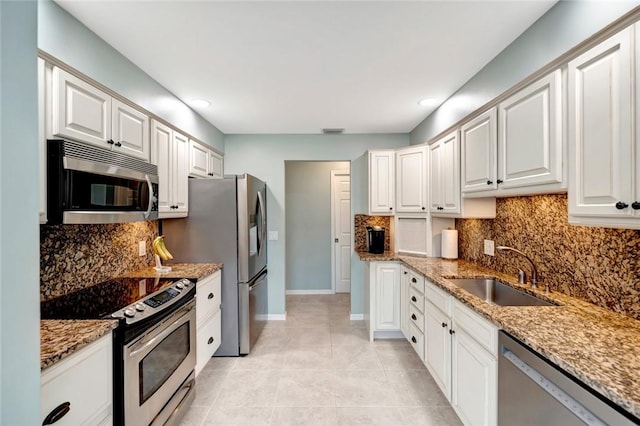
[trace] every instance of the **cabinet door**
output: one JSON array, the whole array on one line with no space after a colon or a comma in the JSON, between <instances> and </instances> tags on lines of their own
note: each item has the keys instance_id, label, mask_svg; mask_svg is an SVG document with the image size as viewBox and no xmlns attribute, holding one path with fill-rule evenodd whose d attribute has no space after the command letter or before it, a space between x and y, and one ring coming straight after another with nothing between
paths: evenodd
<instances>
[{"instance_id":1,"label":"cabinet door","mask_svg":"<svg viewBox=\"0 0 640 426\"><path fill-rule=\"evenodd\" d=\"M376 269L376 308L375 317L377 330L400 330L400 273L398 264L378 263Z\"/></svg>"},{"instance_id":2,"label":"cabinet door","mask_svg":"<svg viewBox=\"0 0 640 426\"><path fill-rule=\"evenodd\" d=\"M114 146L114 150L140 159L146 161L150 161L149 119L147 115L115 99L112 99L112 138L115 142Z\"/></svg>"},{"instance_id":3,"label":"cabinet door","mask_svg":"<svg viewBox=\"0 0 640 426\"><path fill-rule=\"evenodd\" d=\"M427 300L425 310L426 310L424 318L425 324L425 364L445 396L449 399L451 398L451 337L449 333L451 322L449 317Z\"/></svg>"},{"instance_id":4,"label":"cabinet door","mask_svg":"<svg viewBox=\"0 0 640 426\"><path fill-rule=\"evenodd\" d=\"M442 173L441 178L442 190L442 212L447 213L461 213L460 167L459 144L458 131L456 131L443 138L440 142L442 146Z\"/></svg>"},{"instance_id":5,"label":"cabinet door","mask_svg":"<svg viewBox=\"0 0 640 426\"><path fill-rule=\"evenodd\" d=\"M394 210L393 206L394 202L395 172L394 162L395 154L393 151L374 151L369 153L369 209L370 213L387 214L393 214Z\"/></svg>"},{"instance_id":6,"label":"cabinet door","mask_svg":"<svg viewBox=\"0 0 640 426\"><path fill-rule=\"evenodd\" d=\"M158 206L160 219L162 215L174 211L171 209L172 203L172 193L171 188L172 180L170 163L172 155L172 130L168 127L154 120L152 122L152 163L156 164L158 168L159 181L158 196Z\"/></svg>"},{"instance_id":7,"label":"cabinet door","mask_svg":"<svg viewBox=\"0 0 640 426\"><path fill-rule=\"evenodd\" d=\"M395 155L396 159L396 212L426 212L427 198L427 180L426 178L427 166L426 156L427 152L425 146L419 146L396 151Z\"/></svg>"},{"instance_id":8,"label":"cabinet door","mask_svg":"<svg viewBox=\"0 0 640 426\"><path fill-rule=\"evenodd\" d=\"M451 404L464 424L469 425L495 425L497 421L497 360L490 354L471 337L462 330L458 328L453 335L452 344L452 365Z\"/></svg>"},{"instance_id":9,"label":"cabinet door","mask_svg":"<svg viewBox=\"0 0 640 426\"><path fill-rule=\"evenodd\" d=\"M443 184L443 145L440 140L429 146L429 199L430 211L434 213L439 213L443 208L444 203Z\"/></svg>"},{"instance_id":10,"label":"cabinet door","mask_svg":"<svg viewBox=\"0 0 640 426\"><path fill-rule=\"evenodd\" d=\"M401 267L401 277L400 304L400 327L403 334L405 338L409 339L409 331L408 327L409 321L409 294L408 290L410 285L408 272L405 267Z\"/></svg>"},{"instance_id":11,"label":"cabinet door","mask_svg":"<svg viewBox=\"0 0 640 426\"><path fill-rule=\"evenodd\" d=\"M173 193L174 212L184 217L188 211L188 138L180 133L173 131L173 157L171 163L172 165L173 183L172 187Z\"/></svg>"},{"instance_id":12,"label":"cabinet door","mask_svg":"<svg viewBox=\"0 0 640 426\"><path fill-rule=\"evenodd\" d=\"M499 104L498 159L498 177L501 181L500 188L513 188L543 184L562 183L562 116L561 71L557 70L527 87Z\"/></svg>"},{"instance_id":13,"label":"cabinet door","mask_svg":"<svg viewBox=\"0 0 640 426\"><path fill-rule=\"evenodd\" d=\"M568 66L569 96L569 146L570 152L569 215L614 217L632 215L631 207L619 209L615 205L620 202L631 206L632 196L632 97L631 60L632 28L628 28L571 61Z\"/></svg>"},{"instance_id":14,"label":"cabinet door","mask_svg":"<svg viewBox=\"0 0 640 426\"><path fill-rule=\"evenodd\" d=\"M205 178L209 177L209 150L193 140L189 140L189 175L197 177Z\"/></svg>"},{"instance_id":15,"label":"cabinet door","mask_svg":"<svg viewBox=\"0 0 640 426\"><path fill-rule=\"evenodd\" d=\"M111 136L111 96L57 67L53 71L53 100L52 111L53 115L52 130L53 135L89 143L107 149L111 149L111 145L107 143Z\"/></svg>"},{"instance_id":16,"label":"cabinet door","mask_svg":"<svg viewBox=\"0 0 640 426\"><path fill-rule=\"evenodd\" d=\"M475 118L461 127L461 158L462 192L477 192L497 189L496 147L497 143L497 119L496 108L492 109Z\"/></svg>"},{"instance_id":17,"label":"cabinet door","mask_svg":"<svg viewBox=\"0 0 640 426\"><path fill-rule=\"evenodd\" d=\"M213 151L209 151L209 176L213 178L219 179L223 178L223 157L215 152Z\"/></svg>"}]
</instances>

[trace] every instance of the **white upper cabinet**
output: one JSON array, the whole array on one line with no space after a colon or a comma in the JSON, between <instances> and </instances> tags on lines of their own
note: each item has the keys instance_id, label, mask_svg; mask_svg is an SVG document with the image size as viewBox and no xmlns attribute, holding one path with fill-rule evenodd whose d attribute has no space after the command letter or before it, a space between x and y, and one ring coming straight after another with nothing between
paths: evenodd
<instances>
[{"instance_id":1,"label":"white upper cabinet","mask_svg":"<svg viewBox=\"0 0 640 426\"><path fill-rule=\"evenodd\" d=\"M211 150L209 152L209 175L211 178L215 178L219 179L223 178L224 170L224 163L223 156Z\"/></svg>"},{"instance_id":2,"label":"white upper cabinet","mask_svg":"<svg viewBox=\"0 0 640 426\"><path fill-rule=\"evenodd\" d=\"M223 157L214 151L202 144L193 140L189 140L189 176L201 178L223 178Z\"/></svg>"},{"instance_id":3,"label":"white upper cabinet","mask_svg":"<svg viewBox=\"0 0 640 426\"><path fill-rule=\"evenodd\" d=\"M53 115L52 128L53 136L72 139L93 144L100 147L110 149L108 142L111 138L111 96L78 78L55 66L53 72L53 106L52 111Z\"/></svg>"},{"instance_id":4,"label":"white upper cabinet","mask_svg":"<svg viewBox=\"0 0 640 426\"><path fill-rule=\"evenodd\" d=\"M637 137L634 145L634 119L639 120L633 116L634 86L639 82L637 66L635 77L632 72L639 55L633 52L634 27L629 27L591 49L570 62L568 68L569 94L569 153L570 157L569 200L569 222L580 224L634 228L640 228L638 219L639 203L638 161L637 153L638 144Z\"/></svg>"},{"instance_id":5,"label":"white upper cabinet","mask_svg":"<svg viewBox=\"0 0 640 426\"><path fill-rule=\"evenodd\" d=\"M430 172L429 187L430 211L433 216L447 217L494 218L496 213L495 206L495 198L484 198L472 199L462 198L460 183L460 167L459 132L456 130L429 145L429 168Z\"/></svg>"},{"instance_id":6,"label":"white upper cabinet","mask_svg":"<svg viewBox=\"0 0 640 426\"><path fill-rule=\"evenodd\" d=\"M498 176L496 182L501 190L539 185L546 185L545 190L551 190L547 184L555 185L559 189L565 188L563 177L563 167L562 94L562 72L557 70L523 89L498 105ZM531 191L525 188L521 192Z\"/></svg>"},{"instance_id":7,"label":"white upper cabinet","mask_svg":"<svg viewBox=\"0 0 640 426\"><path fill-rule=\"evenodd\" d=\"M427 208L427 153L426 146L422 145L400 149L395 152L396 164L396 207L395 211L399 213L421 213L426 212Z\"/></svg>"},{"instance_id":8,"label":"white upper cabinet","mask_svg":"<svg viewBox=\"0 0 640 426\"><path fill-rule=\"evenodd\" d=\"M497 116L496 109L492 108L474 119L464 124L461 128L461 143L462 147L461 166L462 193L487 191L497 189L496 145L497 137Z\"/></svg>"},{"instance_id":9,"label":"white upper cabinet","mask_svg":"<svg viewBox=\"0 0 640 426\"><path fill-rule=\"evenodd\" d=\"M370 151L368 154L368 161L369 173L368 177L369 191L369 214L376 214L391 215L394 213L395 191L395 152L391 150L383 151Z\"/></svg>"},{"instance_id":10,"label":"white upper cabinet","mask_svg":"<svg viewBox=\"0 0 640 426\"><path fill-rule=\"evenodd\" d=\"M47 190L46 186L47 182L46 171L47 173L46 160L46 123L47 119L46 96L46 65L44 59L38 58L37 62L38 84L38 113L39 157L39 223L43 224L47 222Z\"/></svg>"},{"instance_id":11,"label":"white upper cabinet","mask_svg":"<svg viewBox=\"0 0 640 426\"><path fill-rule=\"evenodd\" d=\"M191 176L205 178L209 177L209 150L202 145L190 139L189 144L189 175Z\"/></svg>"},{"instance_id":12,"label":"white upper cabinet","mask_svg":"<svg viewBox=\"0 0 640 426\"><path fill-rule=\"evenodd\" d=\"M114 146L114 151L120 152L150 162L149 116L123 103L116 99L112 99L112 139L115 141Z\"/></svg>"},{"instance_id":13,"label":"white upper cabinet","mask_svg":"<svg viewBox=\"0 0 640 426\"><path fill-rule=\"evenodd\" d=\"M52 136L71 139L83 142L138 158L148 162L150 158L149 119L145 114L130 106L123 103L101 90L73 75L57 67L53 67L52 88Z\"/></svg>"},{"instance_id":14,"label":"white upper cabinet","mask_svg":"<svg viewBox=\"0 0 640 426\"><path fill-rule=\"evenodd\" d=\"M158 205L159 213L159 218L169 218L186 217L188 212L188 141L187 137L175 131L169 127L153 119L151 126L153 162L158 166L159 184Z\"/></svg>"}]
</instances>

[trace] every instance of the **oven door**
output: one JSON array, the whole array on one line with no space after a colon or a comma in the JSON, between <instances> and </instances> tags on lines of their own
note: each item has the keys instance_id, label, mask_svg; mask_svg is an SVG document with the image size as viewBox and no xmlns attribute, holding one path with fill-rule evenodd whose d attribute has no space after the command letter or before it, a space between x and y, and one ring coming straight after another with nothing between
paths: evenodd
<instances>
[{"instance_id":1,"label":"oven door","mask_svg":"<svg viewBox=\"0 0 640 426\"><path fill-rule=\"evenodd\" d=\"M165 319L158 325L124 347L124 380L125 422L127 426L142 425L149 425L174 395L179 396L179 389L195 368L196 360L196 331L195 300Z\"/></svg>"}]
</instances>

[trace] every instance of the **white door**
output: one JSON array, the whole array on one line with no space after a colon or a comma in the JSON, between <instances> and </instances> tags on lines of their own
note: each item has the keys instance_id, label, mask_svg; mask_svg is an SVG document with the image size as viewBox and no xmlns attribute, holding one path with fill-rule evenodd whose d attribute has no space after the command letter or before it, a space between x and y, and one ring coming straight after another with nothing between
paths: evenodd
<instances>
[{"instance_id":1,"label":"white door","mask_svg":"<svg viewBox=\"0 0 640 426\"><path fill-rule=\"evenodd\" d=\"M376 303L375 312L375 330L400 330L400 268L397 263L379 262L376 266L376 281L375 296Z\"/></svg>"},{"instance_id":2,"label":"white door","mask_svg":"<svg viewBox=\"0 0 640 426\"><path fill-rule=\"evenodd\" d=\"M441 139L440 143L442 144L441 162L442 172L441 181L442 179L442 204L443 212L450 213L460 213L461 209L460 174L460 166L459 141L458 130Z\"/></svg>"},{"instance_id":3,"label":"white door","mask_svg":"<svg viewBox=\"0 0 640 426\"><path fill-rule=\"evenodd\" d=\"M170 161L172 154L171 150L172 142L172 130L163 124L152 119L152 163L157 165L158 169L159 184L158 197L158 206L160 218L173 211L171 208L172 204L171 181L172 183Z\"/></svg>"},{"instance_id":4,"label":"white door","mask_svg":"<svg viewBox=\"0 0 640 426\"><path fill-rule=\"evenodd\" d=\"M395 201L395 151L373 151L369 153L369 210L370 214L378 213L379 214L394 214L393 206Z\"/></svg>"},{"instance_id":5,"label":"white door","mask_svg":"<svg viewBox=\"0 0 640 426\"><path fill-rule=\"evenodd\" d=\"M209 150L193 140L189 140L189 174L192 176L204 178L209 177Z\"/></svg>"},{"instance_id":6,"label":"white door","mask_svg":"<svg viewBox=\"0 0 640 426\"><path fill-rule=\"evenodd\" d=\"M443 145L439 140L429 146L429 177L430 175L429 185L430 197L429 195L430 211L436 213L440 212L443 208L443 193L442 195L443 187L442 183L443 173L442 167L443 155L442 153L443 149Z\"/></svg>"},{"instance_id":7,"label":"white door","mask_svg":"<svg viewBox=\"0 0 640 426\"><path fill-rule=\"evenodd\" d=\"M496 147L497 143L497 117L496 108L493 108L461 126L461 158L462 192L475 192L493 190L497 189Z\"/></svg>"},{"instance_id":8,"label":"white door","mask_svg":"<svg viewBox=\"0 0 640 426\"><path fill-rule=\"evenodd\" d=\"M426 158L426 146L417 146L396 151L396 212L412 212L417 213L426 212L427 197Z\"/></svg>"},{"instance_id":9,"label":"white door","mask_svg":"<svg viewBox=\"0 0 640 426\"><path fill-rule=\"evenodd\" d=\"M631 96L633 85L631 76L632 64L632 27L617 34L570 62L568 66L569 94L569 148L570 152L569 215L584 216L631 216L632 210L629 206L632 200L632 120L633 104Z\"/></svg>"},{"instance_id":10,"label":"white door","mask_svg":"<svg viewBox=\"0 0 640 426\"><path fill-rule=\"evenodd\" d=\"M433 377L445 396L450 400L451 380L451 337L449 333L451 322L448 316L447 316L433 304L427 301L426 303L424 320L425 324L425 349L424 360L426 365Z\"/></svg>"},{"instance_id":11,"label":"white door","mask_svg":"<svg viewBox=\"0 0 640 426\"><path fill-rule=\"evenodd\" d=\"M173 202L175 206L175 212L183 215L182 217L187 216L188 208L188 138L180 133L173 131L173 155L172 162L173 184L172 188L173 192Z\"/></svg>"},{"instance_id":12,"label":"white door","mask_svg":"<svg viewBox=\"0 0 640 426\"><path fill-rule=\"evenodd\" d=\"M332 207L332 234L334 240L332 282L332 287L336 293L350 293L350 277L351 239L350 200L351 202L350 186L350 171L331 171L332 189L331 188Z\"/></svg>"},{"instance_id":13,"label":"white door","mask_svg":"<svg viewBox=\"0 0 640 426\"><path fill-rule=\"evenodd\" d=\"M215 152L209 150L209 176L213 178L217 178L219 179L223 178L223 157Z\"/></svg>"},{"instance_id":14,"label":"white door","mask_svg":"<svg viewBox=\"0 0 640 426\"><path fill-rule=\"evenodd\" d=\"M150 158L149 125L149 117L143 113L115 99L112 99L112 137L115 141L114 146L116 151L132 156L136 157L148 162Z\"/></svg>"}]
</instances>

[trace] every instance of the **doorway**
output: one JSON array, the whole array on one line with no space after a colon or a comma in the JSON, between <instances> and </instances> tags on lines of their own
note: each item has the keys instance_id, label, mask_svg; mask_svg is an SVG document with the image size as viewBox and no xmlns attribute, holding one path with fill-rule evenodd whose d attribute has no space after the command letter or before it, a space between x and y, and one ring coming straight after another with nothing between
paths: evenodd
<instances>
[{"instance_id":1,"label":"doorway","mask_svg":"<svg viewBox=\"0 0 640 426\"><path fill-rule=\"evenodd\" d=\"M350 191L349 184L344 182L344 176L350 174L350 161L285 161L285 246L286 294L334 294L336 290L336 282L334 268L336 261L336 242L336 228L331 224L334 210L347 217L340 222L347 225L346 231L350 233L350 209L345 210L346 197L350 206ZM347 249L341 248L337 250L342 268L340 272L342 281L350 277L350 265L342 266L342 259L346 257L350 263L350 252L351 236L341 231L342 235L338 237L339 241L343 238L349 244ZM341 206L336 210L332 196L333 179L332 170L336 176L340 176L342 193L338 198L343 199ZM346 251L348 256L341 254ZM346 285L342 282L341 289Z\"/></svg>"},{"instance_id":2,"label":"doorway","mask_svg":"<svg viewBox=\"0 0 640 426\"><path fill-rule=\"evenodd\" d=\"M351 210L350 170L331 170L331 224L333 240L332 253L332 287L336 293L350 293L351 283Z\"/></svg>"}]
</instances>

